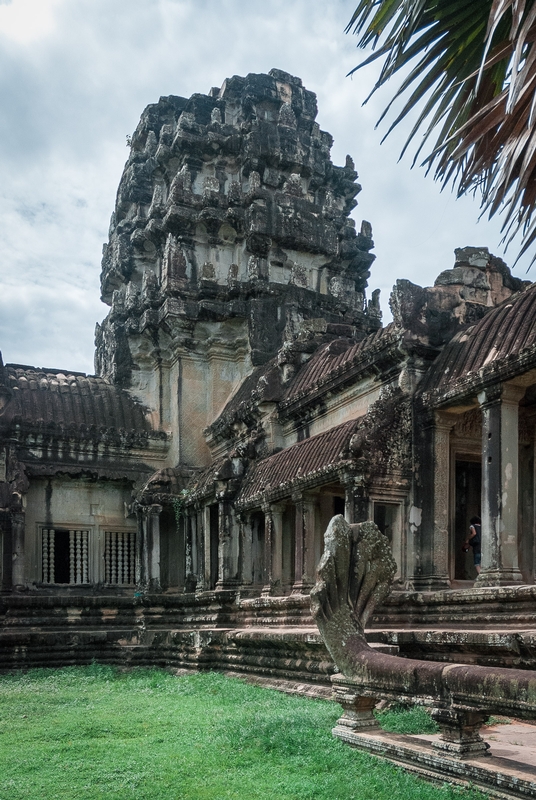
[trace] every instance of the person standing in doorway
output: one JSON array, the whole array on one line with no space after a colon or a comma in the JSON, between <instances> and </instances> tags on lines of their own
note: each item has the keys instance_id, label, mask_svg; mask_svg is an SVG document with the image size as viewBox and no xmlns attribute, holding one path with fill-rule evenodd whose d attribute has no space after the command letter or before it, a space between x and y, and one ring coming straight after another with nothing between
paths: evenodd
<instances>
[{"instance_id":1,"label":"person standing in doorway","mask_svg":"<svg viewBox=\"0 0 536 800\"><path fill-rule=\"evenodd\" d=\"M468 537L464 546L467 550L470 545L473 550L473 556L474 566L478 575L481 571L481 519L477 516L473 516L470 521L470 525Z\"/></svg>"}]
</instances>

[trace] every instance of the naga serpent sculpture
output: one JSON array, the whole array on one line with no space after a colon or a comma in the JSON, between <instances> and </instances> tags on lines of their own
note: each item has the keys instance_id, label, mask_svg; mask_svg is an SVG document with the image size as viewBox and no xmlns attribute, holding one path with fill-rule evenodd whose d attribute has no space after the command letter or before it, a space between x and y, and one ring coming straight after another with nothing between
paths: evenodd
<instances>
[{"instance_id":1,"label":"naga serpent sculpture","mask_svg":"<svg viewBox=\"0 0 536 800\"><path fill-rule=\"evenodd\" d=\"M334 696L346 711L337 725L356 730L377 725L371 711L380 699L430 706L442 733L438 746L459 759L484 754L488 747L477 731L490 714L502 714L524 719L536 719L536 671L425 661L384 654L373 649L366 641L364 628L376 605L384 601L388 595L396 569L388 540L371 521L349 525L341 515L332 518L325 535L325 549L317 570L317 582L311 593L311 608L324 642L341 674L333 676Z\"/></svg>"}]
</instances>

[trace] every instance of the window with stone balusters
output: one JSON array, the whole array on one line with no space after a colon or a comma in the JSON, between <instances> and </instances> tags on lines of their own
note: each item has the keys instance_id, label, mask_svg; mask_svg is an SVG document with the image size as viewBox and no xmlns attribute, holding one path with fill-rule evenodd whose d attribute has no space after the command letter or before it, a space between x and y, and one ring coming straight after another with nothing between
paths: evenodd
<instances>
[{"instance_id":1,"label":"window with stone balusters","mask_svg":"<svg viewBox=\"0 0 536 800\"><path fill-rule=\"evenodd\" d=\"M56 529L47 528L42 530L42 577L43 583L54 584L82 584L89 583L89 530L81 530Z\"/></svg>"},{"instance_id":2,"label":"window with stone balusters","mask_svg":"<svg viewBox=\"0 0 536 800\"><path fill-rule=\"evenodd\" d=\"M109 585L133 585L135 581L135 559L136 533L132 531L104 531L104 540L94 531L90 530L54 528L42 528L41 562L42 566L42 582L46 584L66 584L71 585L103 582Z\"/></svg>"},{"instance_id":3,"label":"window with stone balusters","mask_svg":"<svg viewBox=\"0 0 536 800\"><path fill-rule=\"evenodd\" d=\"M127 531L105 531L105 581L107 584L124 585L131 585L135 583L135 544L136 536L135 532Z\"/></svg>"}]
</instances>

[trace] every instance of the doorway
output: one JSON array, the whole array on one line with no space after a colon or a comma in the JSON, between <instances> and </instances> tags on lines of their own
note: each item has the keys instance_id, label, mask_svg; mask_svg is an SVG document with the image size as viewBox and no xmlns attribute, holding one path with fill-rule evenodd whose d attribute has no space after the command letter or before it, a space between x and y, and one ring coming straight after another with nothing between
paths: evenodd
<instances>
[{"instance_id":1,"label":"doorway","mask_svg":"<svg viewBox=\"0 0 536 800\"><path fill-rule=\"evenodd\" d=\"M462 552L462 547L468 536L470 524L470 519L474 516L481 516L481 494L482 472L481 462L457 459L455 469L455 510L454 533L454 580L475 580L477 576L473 561L473 553L471 547L467 553Z\"/></svg>"}]
</instances>

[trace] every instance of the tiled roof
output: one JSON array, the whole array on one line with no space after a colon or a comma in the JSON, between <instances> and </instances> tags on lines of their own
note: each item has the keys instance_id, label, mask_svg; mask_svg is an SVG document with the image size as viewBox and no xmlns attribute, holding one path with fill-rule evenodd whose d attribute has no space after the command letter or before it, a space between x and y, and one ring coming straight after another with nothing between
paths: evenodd
<instances>
[{"instance_id":1,"label":"tiled roof","mask_svg":"<svg viewBox=\"0 0 536 800\"><path fill-rule=\"evenodd\" d=\"M211 494L214 492L214 485L218 478L218 473L228 459L225 455L214 461L211 465L200 470L189 480L187 487L189 494L188 498L185 500L186 504L191 503L198 499Z\"/></svg>"},{"instance_id":2,"label":"tiled roof","mask_svg":"<svg viewBox=\"0 0 536 800\"><path fill-rule=\"evenodd\" d=\"M248 403L254 400L265 400L278 399L280 392L280 387L279 372L277 366L277 359L275 358L254 369L252 373L244 379L236 391L230 398L220 415L227 417L233 415L243 403Z\"/></svg>"},{"instance_id":3,"label":"tiled roof","mask_svg":"<svg viewBox=\"0 0 536 800\"><path fill-rule=\"evenodd\" d=\"M341 464L341 459L349 457L343 455L359 423L359 419L346 422L327 431L299 442L267 458L253 463L248 470L237 499L238 503L244 505L252 502L255 498L279 490L283 493L285 489L291 490L291 486L297 483L309 481L335 471Z\"/></svg>"},{"instance_id":4,"label":"tiled roof","mask_svg":"<svg viewBox=\"0 0 536 800\"><path fill-rule=\"evenodd\" d=\"M64 428L100 428L142 432L152 430L142 406L125 391L101 378L80 373L73 373L7 364L4 373L4 383L12 390L12 396L4 411L5 416L11 420L18 420L23 424L52 427L60 426Z\"/></svg>"},{"instance_id":5,"label":"tiled roof","mask_svg":"<svg viewBox=\"0 0 536 800\"><path fill-rule=\"evenodd\" d=\"M308 360L287 389L283 398L283 404L288 403L300 397L305 396L313 389L321 386L337 376L342 374L365 357L369 351L372 352L388 341L396 330L392 322L391 324L369 335L359 342L353 343L349 340L337 339L324 345Z\"/></svg>"},{"instance_id":6,"label":"tiled roof","mask_svg":"<svg viewBox=\"0 0 536 800\"><path fill-rule=\"evenodd\" d=\"M447 344L429 372L423 384L423 391L432 391L436 394L446 393L456 388L457 384L466 383L477 377L481 371L496 368L507 361L520 356L536 345L536 284L533 284L529 289L509 299L490 311L477 323L458 334Z\"/></svg>"}]
</instances>

